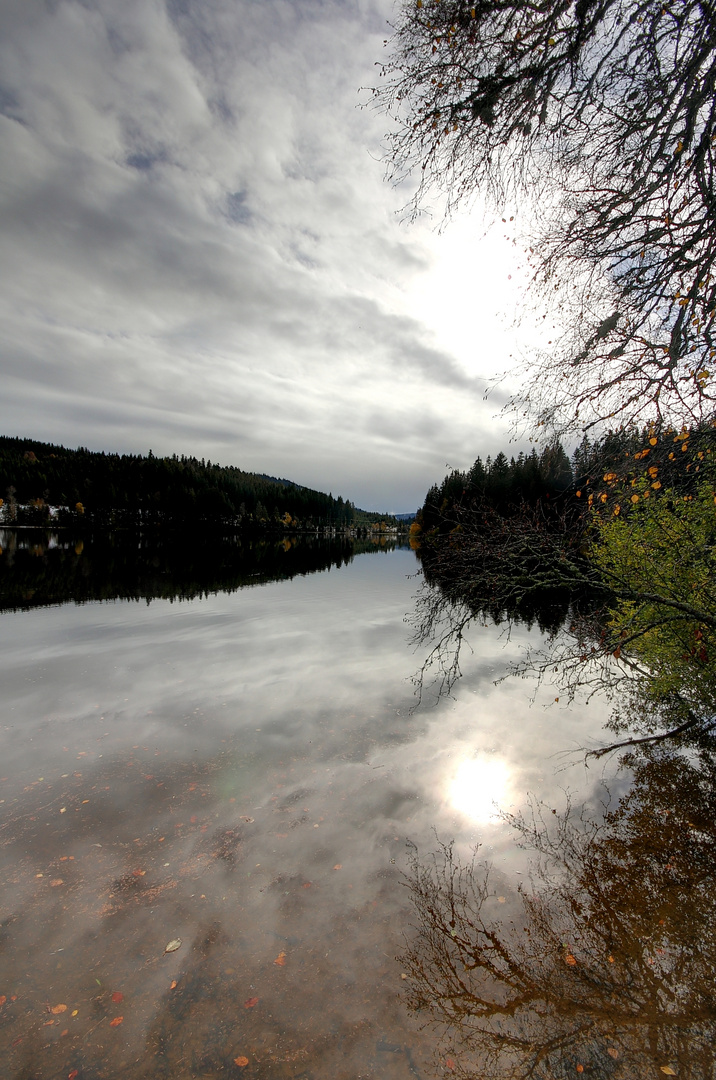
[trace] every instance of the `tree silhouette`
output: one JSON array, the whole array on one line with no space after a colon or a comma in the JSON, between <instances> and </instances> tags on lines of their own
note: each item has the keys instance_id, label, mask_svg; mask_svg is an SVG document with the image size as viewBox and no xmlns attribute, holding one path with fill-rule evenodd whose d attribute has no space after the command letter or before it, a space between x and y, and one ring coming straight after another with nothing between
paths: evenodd
<instances>
[{"instance_id":1,"label":"tree silhouette","mask_svg":"<svg viewBox=\"0 0 716 1080\"><path fill-rule=\"evenodd\" d=\"M512 0L404 0L372 100L393 119L387 142L390 175L395 182L418 173L412 209L417 212L434 186L446 190L449 209L479 193L499 212L524 203L537 222L524 254L536 284L557 301L564 335L532 370L528 386L514 403L558 430L618 416L628 421L657 416L690 423L713 410L710 364L716 352L714 317L716 309L716 193L714 187L714 152L716 144L716 8L700 0L605 0L528 4Z\"/></svg>"}]
</instances>

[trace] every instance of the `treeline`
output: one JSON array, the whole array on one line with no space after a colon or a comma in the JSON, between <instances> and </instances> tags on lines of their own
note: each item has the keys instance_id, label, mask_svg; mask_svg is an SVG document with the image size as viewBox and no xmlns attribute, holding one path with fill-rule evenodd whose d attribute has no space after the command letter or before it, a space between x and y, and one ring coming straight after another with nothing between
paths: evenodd
<instances>
[{"instance_id":1,"label":"treeline","mask_svg":"<svg viewBox=\"0 0 716 1080\"><path fill-rule=\"evenodd\" d=\"M575 522L582 518L584 508L610 500L615 483L649 481L658 489L667 488L687 499L695 491L711 457L714 440L714 427L706 425L679 431L654 428L627 428L610 432L594 440L585 436L570 459L559 440L541 449L509 458L502 452L483 461L479 456L468 471L454 470L429 489L412 531L414 536L437 536L464 526L468 516L473 529L479 525L479 510L486 511L485 521L493 522L495 514L507 519L539 508L544 522L559 518L561 528L566 516ZM630 499L619 511L628 514Z\"/></svg>"},{"instance_id":2,"label":"treeline","mask_svg":"<svg viewBox=\"0 0 716 1080\"><path fill-rule=\"evenodd\" d=\"M343 527L365 523L373 516L359 510L349 501L284 480L185 456L162 457L93 452L81 447L75 450L30 439L0 437L0 495L4 498L3 515L5 523L40 525L48 523L51 508L58 508L52 519L77 524L80 519L97 526L157 525L188 522L286 528Z\"/></svg>"}]
</instances>

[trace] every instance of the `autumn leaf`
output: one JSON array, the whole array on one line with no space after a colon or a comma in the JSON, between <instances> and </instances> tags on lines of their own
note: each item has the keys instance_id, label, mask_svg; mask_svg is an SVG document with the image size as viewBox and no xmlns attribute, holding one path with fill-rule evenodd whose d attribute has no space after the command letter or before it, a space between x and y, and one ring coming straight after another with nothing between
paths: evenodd
<instances>
[{"instance_id":1,"label":"autumn leaf","mask_svg":"<svg viewBox=\"0 0 716 1080\"><path fill-rule=\"evenodd\" d=\"M612 1047L608 1047L607 1052L609 1056L616 1060L618 1057L618 1053L617 1049Z\"/></svg>"},{"instance_id":2,"label":"autumn leaf","mask_svg":"<svg viewBox=\"0 0 716 1080\"><path fill-rule=\"evenodd\" d=\"M0 1006L4 1005L7 999L6 995L0 995Z\"/></svg>"},{"instance_id":3,"label":"autumn leaf","mask_svg":"<svg viewBox=\"0 0 716 1080\"><path fill-rule=\"evenodd\" d=\"M73 1069L68 1075L68 1076L67 1080L76 1080L79 1074L79 1072L77 1069Z\"/></svg>"},{"instance_id":4,"label":"autumn leaf","mask_svg":"<svg viewBox=\"0 0 716 1080\"><path fill-rule=\"evenodd\" d=\"M335 864L333 868L333 870L338 870L342 869L342 864Z\"/></svg>"},{"instance_id":5,"label":"autumn leaf","mask_svg":"<svg viewBox=\"0 0 716 1080\"><path fill-rule=\"evenodd\" d=\"M116 991L112 993L111 999L113 1003L120 1003L123 999L123 992Z\"/></svg>"},{"instance_id":6,"label":"autumn leaf","mask_svg":"<svg viewBox=\"0 0 716 1080\"><path fill-rule=\"evenodd\" d=\"M671 1076L677 1076L676 1072L669 1066L661 1066L660 1071L665 1074Z\"/></svg>"},{"instance_id":7,"label":"autumn leaf","mask_svg":"<svg viewBox=\"0 0 716 1080\"><path fill-rule=\"evenodd\" d=\"M565 963L571 966L576 966L577 962L576 958L570 953L565 954Z\"/></svg>"},{"instance_id":8,"label":"autumn leaf","mask_svg":"<svg viewBox=\"0 0 716 1080\"><path fill-rule=\"evenodd\" d=\"M177 980L173 980L170 985L170 989L175 989L177 985Z\"/></svg>"},{"instance_id":9,"label":"autumn leaf","mask_svg":"<svg viewBox=\"0 0 716 1080\"><path fill-rule=\"evenodd\" d=\"M251 997L244 1002L244 1007L247 1009L253 1008L257 1005L259 1001L259 997Z\"/></svg>"},{"instance_id":10,"label":"autumn leaf","mask_svg":"<svg viewBox=\"0 0 716 1080\"><path fill-rule=\"evenodd\" d=\"M454 1071L456 1065L455 1061L451 1057L447 1057L445 1061L446 1068L450 1070L450 1071Z\"/></svg>"},{"instance_id":11,"label":"autumn leaf","mask_svg":"<svg viewBox=\"0 0 716 1080\"><path fill-rule=\"evenodd\" d=\"M577 1064L576 1069L577 1072L582 1073L584 1070L584 1066L581 1064Z\"/></svg>"},{"instance_id":12,"label":"autumn leaf","mask_svg":"<svg viewBox=\"0 0 716 1080\"><path fill-rule=\"evenodd\" d=\"M286 954L283 950L274 961L274 964L280 966L284 966L286 962Z\"/></svg>"},{"instance_id":13,"label":"autumn leaf","mask_svg":"<svg viewBox=\"0 0 716 1080\"><path fill-rule=\"evenodd\" d=\"M182 943L181 939L172 939L166 946L164 952L165 954L170 953L176 951L181 947Z\"/></svg>"},{"instance_id":14,"label":"autumn leaf","mask_svg":"<svg viewBox=\"0 0 716 1080\"><path fill-rule=\"evenodd\" d=\"M121 1025L123 1021L123 1016L119 1016L114 1018L110 1022L110 1026L115 1027Z\"/></svg>"},{"instance_id":15,"label":"autumn leaf","mask_svg":"<svg viewBox=\"0 0 716 1080\"><path fill-rule=\"evenodd\" d=\"M59 878L55 878L57 879L52 879L50 882L50 886L53 887L57 887L63 885L63 879Z\"/></svg>"},{"instance_id":16,"label":"autumn leaf","mask_svg":"<svg viewBox=\"0 0 716 1080\"><path fill-rule=\"evenodd\" d=\"M234 1059L234 1063L240 1068L246 1067L249 1063L249 1059L245 1056L239 1056Z\"/></svg>"},{"instance_id":17,"label":"autumn leaf","mask_svg":"<svg viewBox=\"0 0 716 1080\"><path fill-rule=\"evenodd\" d=\"M52 1014L56 1015L64 1013L67 1009L67 1004L59 1004L55 1006L50 1009Z\"/></svg>"}]
</instances>

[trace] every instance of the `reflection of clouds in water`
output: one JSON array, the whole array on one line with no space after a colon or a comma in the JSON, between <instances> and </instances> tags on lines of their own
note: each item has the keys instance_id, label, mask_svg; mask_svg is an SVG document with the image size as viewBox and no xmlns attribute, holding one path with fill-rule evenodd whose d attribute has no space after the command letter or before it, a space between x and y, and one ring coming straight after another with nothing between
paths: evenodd
<instances>
[{"instance_id":1,"label":"reflection of clouds in water","mask_svg":"<svg viewBox=\"0 0 716 1080\"><path fill-rule=\"evenodd\" d=\"M503 759L480 756L462 761L450 783L448 796L451 806L475 822L485 823L496 819L500 810L508 797L510 789L510 770Z\"/></svg>"}]
</instances>

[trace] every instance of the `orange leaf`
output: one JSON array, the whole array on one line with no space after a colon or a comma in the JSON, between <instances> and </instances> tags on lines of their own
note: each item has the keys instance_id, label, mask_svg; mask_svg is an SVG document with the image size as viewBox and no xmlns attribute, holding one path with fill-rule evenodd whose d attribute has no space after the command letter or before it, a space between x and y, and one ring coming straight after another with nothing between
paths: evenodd
<instances>
[{"instance_id":1,"label":"orange leaf","mask_svg":"<svg viewBox=\"0 0 716 1080\"><path fill-rule=\"evenodd\" d=\"M445 1061L445 1065L450 1071L454 1071L456 1063L451 1057L447 1057Z\"/></svg>"},{"instance_id":2,"label":"orange leaf","mask_svg":"<svg viewBox=\"0 0 716 1080\"><path fill-rule=\"evenodd\" d=\"M123 1021L123 1016L113 1018L110 1022L110 1026L116 1027L120 1025Z\"/></svg>"},{"instance_id":3,"label":"orange leaf","mask_svg":"<svg viewBox=\"0 0 716 1080\"><path fill-rule=\"evenodd\" d=\"M79 1075L79 1071L77 1069L73 1069L68 1075L68 1080L76 1080L77 1076Z\"/></svg>"},{"instance_id":4,"label":"orange leaf","mask_svg":"<svg viewBox=\"0 0 716 1080\"><path fill-rule=\"evenodd\" d=\"M170 985L170 989L172 989L176 988L177 984L177 981L175 980L174 979Z\"/></svg>"},{"instance_id":5,"label":"orange leaf","mask_svg":"<svg viewBox=\"0 0 716 1080\"><path fill-rule=\"evenodd\" d=\"M0 1006L2 1006L6 1001L7 1000L6 995L0 995Z\"/></svg>"},{"instance_id":6,"label":"orange leaf","mask_svg":"<svg viewBox=\"0 0 716 1080\"><path fill-rule=\"evenodd\" d=\"M53 879L49 882L51 887L56 887L60 886L64 883L62 878L57 878Z\"/></svg>"},{"instance_id":7,"label":"orange leaf","mask_svg":"<svg viewBox=\"0 0 716 1080\"><path fill-rule=\"evenodd\" d=\"M52 1014L57 1015L63 1013L67 1010L67 1004L59 1004L55 1006L50 1009Z\"/></svg>"},{"instance_id":8,"label":"orange leaf","mask_svg":"<svg viewBox=\"0 0 716 1080\"><path fill-rule=\"evenodd\" d=\"M239 1056L234 1059L234 1063L240 1068L246 1067L249 1063L249 1059L245 1056Z\"/></svg>"},{"instance_id":9,"label":"orange leaf","mask_svg":"<svg viewBox=\"0 0 716 1080\"><path fill-rule=\"evenodd\" d=\"M259 997L253 997L248 999L244 1002L244 1006L247 1010L254 1007L259 1003Z\"/></svg>"},{"instance_id":10,"label":"orange leaf","mask_svg":"<svg viewBox=\"0 0 716 1080\"><path fill-rule=\"evenodd\" d=\"M286 962L286 953L282 951L275 960L273 964L280 966L284 966Z\"/></svg>"},{"instance_id":11,"label":"orange leaf","mask_svg":"<svg viewBox=\"0 0 716 1080\"><path fill-rule=\"evenodd\" d=\"M574 967L577 963L576 958L570 953L565 954L565 962L569 965Z\"/></svg>"},{"instance_id":12,"label":"orange leaf","mask_svg":"<svg viewBox=\"0 0 716 1080\"><path fill-rule=\"evenodd\" d=\"M576 1071L580 1073L584 1071L584 1068L582 1064L577 1064L576 1069Z\"/></svg>"},{"instance_id":13,"label":"orange leaf","mask_svg":"<svg viewBox=\"0 0 716 1080\"><path fill-rule=\"evenodd\" d=\"M617 1059L618 1057L618 1052L616 1048L610 1047L608 1049L607 1047L607 1052L613 1059Z\"/></svg>"},{"instance_id":14,"label":"orange leaf","mask_svg":"<svg viewBox=\"0 0 716 1080\"><path fill-rule=\"evenodd\" d=\"M123 992L116 991L112 993L111 999L113 1003L120 1003L123 999Z\"/></svg>"},{"instance_id":15,"label":"orange leaf","mask_svg":"<svg viewBox=\"0 0 716 1080\"><path fill-rule=\"evenodd\" d=\"M342 869L342 864L336 864L335 866L334 864L333 870L338 870Z\"/></svg>"}]
</instances>

